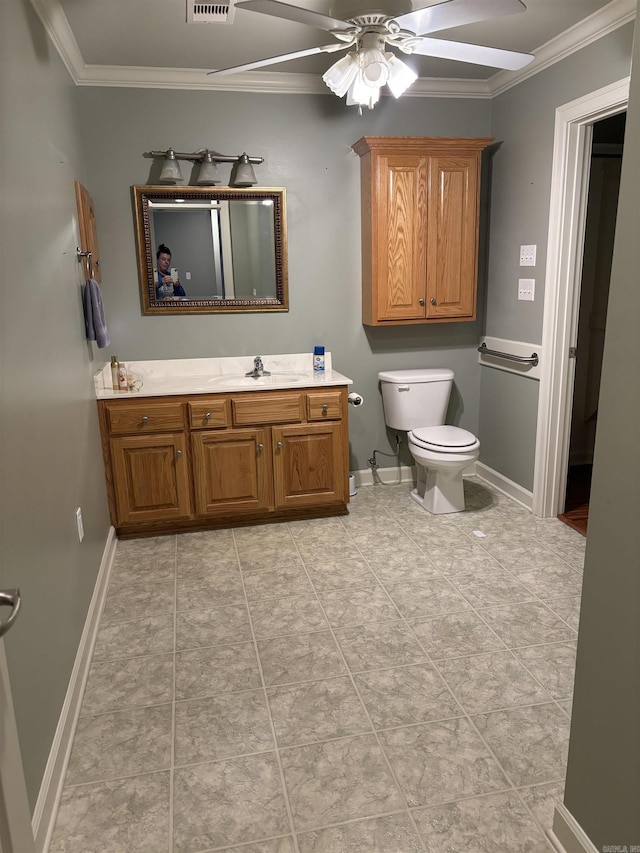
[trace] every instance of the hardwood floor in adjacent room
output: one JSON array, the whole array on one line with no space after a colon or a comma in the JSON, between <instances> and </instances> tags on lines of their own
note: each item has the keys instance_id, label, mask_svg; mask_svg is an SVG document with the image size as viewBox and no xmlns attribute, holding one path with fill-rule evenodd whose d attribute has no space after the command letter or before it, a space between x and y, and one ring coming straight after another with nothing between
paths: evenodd
<instances>
[{"instance_id":1,"label":"hardwood floor in adjacent room","mask_svg":"<svg viewBox=\"0 0 640 853\"><path fill-rule=\"evenodd\" d=\"M587 536L589 505L592 470L592 464L570 466L568 471L567 490L564 513L558 515L558 519L583 535Z\"/></svg>"}]
</instances>

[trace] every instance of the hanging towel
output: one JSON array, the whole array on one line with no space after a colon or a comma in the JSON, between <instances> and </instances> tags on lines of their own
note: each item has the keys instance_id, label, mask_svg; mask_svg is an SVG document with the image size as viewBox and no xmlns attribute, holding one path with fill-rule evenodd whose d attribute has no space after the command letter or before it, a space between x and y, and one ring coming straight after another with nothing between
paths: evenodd
<instances>
[{"instance_id":1,"label":"hanging towel","mask_svg":"<svg viewBox=\"0 0 640 853\"><path fill-rule=\"evenodd\" d=\"M103 348L111 345L105 320L100 287L98 283L94 278L90 278L85 285L83 295L83 302L87 340L96 341L98 348Z\"/></svg>"}]
</instances>

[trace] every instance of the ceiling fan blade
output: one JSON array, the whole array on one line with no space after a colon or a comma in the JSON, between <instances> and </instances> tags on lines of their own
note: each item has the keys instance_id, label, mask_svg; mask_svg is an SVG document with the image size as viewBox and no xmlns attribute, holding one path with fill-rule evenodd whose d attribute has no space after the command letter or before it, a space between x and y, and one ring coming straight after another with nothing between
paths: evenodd
<instances>
[{"instance_id":1,"label":"ceiling fan blade","mask_svg":"<svg viewBox=\"0 0 640 853\"><path fill-rule=\"evenodd\" d=\"M207 72L208 76L211 75L223 76L251 70L279 63L320 53L329 53L349 48L349 44L333 44L329 45L307 49L295 52L271 57L236 66L225 68Z\"/></svg>"},{"instance_id":2,"label":"ceiling fan blade","mask_svg":"<svg viewBox=\"0 0 640 853\"><path fill-rule=\"evenodd\" d=\"M412 53L448 59L509 70L517 70L525 66L534 59L533 55L461 42L452 41L435 38L423 38L421 42L413 48Z\"/></svg>"},{"instance_id":3,"label":"ceiling fan blade","mask_svg":"<svg viewBox=\"0 0 640 853\"><path fill-rule=\"evenodd\" d=\"M345 29L349 26L344 20L332 17L275 0L244 0L235 4L235 8L246 9L311 26L328 31Z\"/></svg>"},{"instance_id":4,"label":"ceiling fan blade","mask_svg":"<svg viewBox=\"0 0 640 853\"><path fill-rule=\"evenodd\" d=\"M394 19L402 28L421 35L516 13L526 11L526 7L521 0L445 0L447 1L402 15Z\"/></svg>"}]
</instances>

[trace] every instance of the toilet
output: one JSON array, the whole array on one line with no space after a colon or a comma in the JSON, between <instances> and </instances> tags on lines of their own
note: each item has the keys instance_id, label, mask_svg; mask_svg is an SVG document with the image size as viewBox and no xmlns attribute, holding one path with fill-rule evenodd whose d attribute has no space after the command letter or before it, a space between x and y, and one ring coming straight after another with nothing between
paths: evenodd
<instances>
[{"instance_id":1,"label":"toilet","mask_svg":"<svg viewBox=\"0 0 640 853\"><path fill-rule=\"evenodd\" d=\"M411 498L432 514L462 512L465 507L462 473L464 468L478 460L480 442L470 431L444 424L454 377L453 371L447 368L437 369L417 369L384 371L377 374L381 384L385 421L389 428L407 432L409 448L416 462L417 486L411 493Z\"/></svg>"}]
</instances>

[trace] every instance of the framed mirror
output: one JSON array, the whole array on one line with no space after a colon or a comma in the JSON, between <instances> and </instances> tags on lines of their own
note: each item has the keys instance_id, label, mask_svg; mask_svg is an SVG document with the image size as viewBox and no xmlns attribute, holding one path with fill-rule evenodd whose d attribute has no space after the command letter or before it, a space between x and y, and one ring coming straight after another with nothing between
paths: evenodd
<instances>
[{"instance_id":1,"label":"framed mirror","mask_svg":"<svg viewBox=\"0 0 640 853\"><path fill-rule=\"evenodd\" d=\"M132 186L141 299L143 314L166 314L279 311L288 311L288 284L285 188L247 189L219 187L162 186Z\"/></svg>"}]
</instances>

